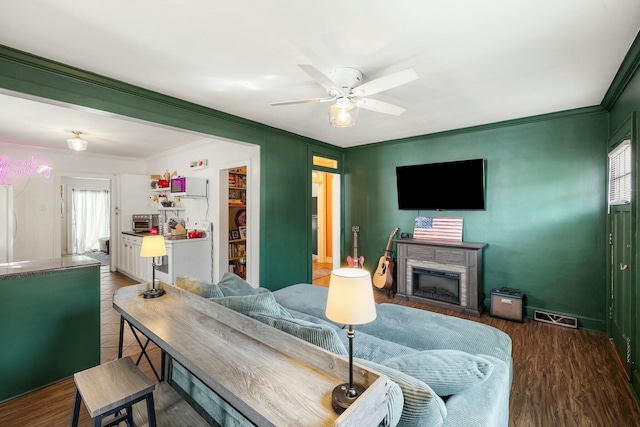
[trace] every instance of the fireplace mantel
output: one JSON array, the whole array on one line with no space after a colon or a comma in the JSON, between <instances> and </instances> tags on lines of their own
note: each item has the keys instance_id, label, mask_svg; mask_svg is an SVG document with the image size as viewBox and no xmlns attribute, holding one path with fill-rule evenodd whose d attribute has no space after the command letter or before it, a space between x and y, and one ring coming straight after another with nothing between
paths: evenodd
<instances>
[{"instance_id":1,"label":"fireplace mantel","mask_svg":"<svg viewBox=\"0 0 640 427\"><path fill-rule=\"evenodd\" d=\"M482 282L482 253L487 244L462 242L457 243L414 239L393 239L397 246L397 289L396 298L453 310L479 317L484 309L484 296ZM427 268L447 272L460 273L460 304L454 304L429 298L413 295L412 278L414 268Z\"/></svg>"}]
</instances>

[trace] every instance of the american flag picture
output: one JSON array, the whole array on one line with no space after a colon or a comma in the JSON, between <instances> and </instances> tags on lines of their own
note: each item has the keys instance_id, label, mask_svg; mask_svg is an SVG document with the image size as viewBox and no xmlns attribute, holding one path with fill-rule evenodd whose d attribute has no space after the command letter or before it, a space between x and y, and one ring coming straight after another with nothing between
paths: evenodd
<instances>
[{"instance_id":1,"label":"american flag picture","mask_svg":"<svg viewBox=\"0 0 640 427\"><path fill-rule=\"evenodd\" d=\"M418 217L415 219L414 234L413 238L423 240L432 240L456 242L462 242L463 221L463 217Z\"/></svg>"}]
</instances>

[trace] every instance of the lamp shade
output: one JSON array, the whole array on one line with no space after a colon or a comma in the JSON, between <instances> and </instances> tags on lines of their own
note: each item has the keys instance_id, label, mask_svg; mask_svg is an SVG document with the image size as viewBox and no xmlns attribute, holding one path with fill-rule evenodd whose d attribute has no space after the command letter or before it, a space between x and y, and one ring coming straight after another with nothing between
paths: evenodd
<instances>
[{"instance_id":1,"label":"lamp shade","mask_svg":"<svg viewBox=\"0 0 640 427\"><path fill-rule=\"evenodd\" d=\"M332 271L331 275L326 308L326 316L335 322L351 325L365 324L373 321L376 317L376 312L371 277L368 271L363 269L351 268L343 268Z\"/></svg>"},{"instance_id":2,"label":"lamp shade","mask_svg":"<svg viewBox=\"0 0 640 427\"><path fill-rule=\"evenodd\" d=\"M162 256L166 255L166 249L164 236L159 236L147 236L143 237L142 246L141 245L140 256L143 257L155 257Z\"/></svg>"}]
</instances>

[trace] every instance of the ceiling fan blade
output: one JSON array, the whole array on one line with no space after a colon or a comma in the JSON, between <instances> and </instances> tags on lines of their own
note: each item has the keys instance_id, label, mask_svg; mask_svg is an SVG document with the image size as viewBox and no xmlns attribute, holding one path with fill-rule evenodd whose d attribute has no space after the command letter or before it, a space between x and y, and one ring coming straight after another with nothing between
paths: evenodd
<instances>
[{"instance_id":1,"label":"ceiling fan blade","mask_svg":"<svg viewBox=\"0 0 640 427\"><path fill-rule=\"evenodd\" d=\"M412 69L408 69L403 71L397 72L365 83L353 89L354 94L360 97L368 96L377 93L391 89L410 82L419 78L418 74Z\"/></svg>"},{"instance_id":2,"label":"ceiling fan blade","mask_svg":"<svg viewBox=\"0 0 640 427\"><path fill-rule=\"evenodd\" d=\"M359 107L365 109L381 113L398 116L402 114L406 111L405 109L396 105L381 101L372 99L359 99L356 103Z\"/></svg>"},{"instance_id":3,"label":"ceiling fan blade","mask_svg":"<svg viewBox=\"0 0 640 427\"><path fill-rule=\"evenodd\" d=\"M338 87L338 85L330 79L330 78L313 66L309 64L298 64L299 67L326 89L330 90Z\"/></svg>"},{"instance_id":4,"label":"ceiling fan blade","mask_svg":"<svg viewBox=\"0 0 640 427\"><path fill-rule=\"evenodd\" d=\"M314 98L298 100L286 101L270 103L271 106L292 105L293 104L311 103L322 102L332 101L336 98L334 97L327 97L323 98Z\"/></svg>"}]
</instances>

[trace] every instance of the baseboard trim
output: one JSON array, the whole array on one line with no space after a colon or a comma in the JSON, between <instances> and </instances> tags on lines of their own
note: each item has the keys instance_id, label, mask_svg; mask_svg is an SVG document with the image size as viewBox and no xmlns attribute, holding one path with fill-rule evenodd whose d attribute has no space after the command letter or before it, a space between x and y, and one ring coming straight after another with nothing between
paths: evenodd
<instances>
[{"instance_id":1,"label":"baseboard trim","mask_svg":"<svg viewBox=\"0 0 640 427\"><path fill-rule=\"evenodd\" d=\"M551 312L555 314L571 317L574 317L578 319L578 329L583 329L607 334L607 325L605 320L576 315L572 313L568 313L557 311L552 309L525 305L524 310L524 316L533 320L535 311ZM491 301L490 297L484 299L484 304L490 311ZM640 377L639 379L639 386L640 384Z\"/></svg>"}]
</instances>

